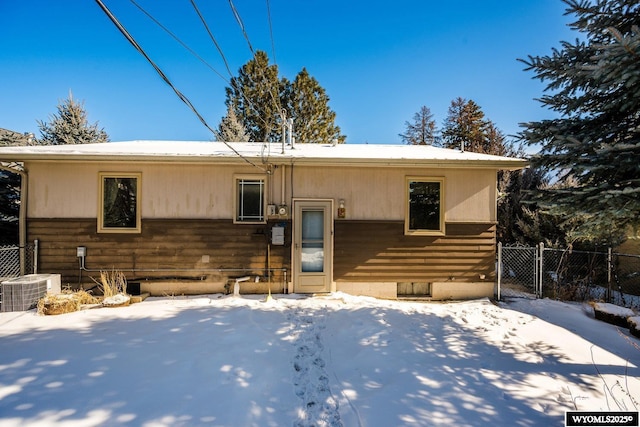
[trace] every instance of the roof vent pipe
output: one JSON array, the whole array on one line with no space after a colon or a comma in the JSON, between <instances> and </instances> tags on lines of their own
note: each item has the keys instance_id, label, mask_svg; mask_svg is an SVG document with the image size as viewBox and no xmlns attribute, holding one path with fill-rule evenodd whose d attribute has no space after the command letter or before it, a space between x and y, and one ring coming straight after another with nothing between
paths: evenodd
<instances>
[{"instance_id":1,"label":"roof vent pipe","mask_svg":"<svg viewBox=\"0 0 640 427\"><path fill-rule=\"evenodd\" d=\"M460 151L463 152L465 151L464 142L464 140L461 140L460 145Z\"/></svg>"},{"instance_id":2,"label":"roof vent pipe","mask_svg":"<svg viewBox=\"0 0 640 427\"><path fill-rule=\"evenodd\" d=\"M285 147L287 128L286 113L286 109L282 109L281 113L282 123L282 142L281 140L282 147L281 154L285 154Z\"/></svg>"},{"instance_id":3,"label":"roof vent pipe","mask_svg":"<svg viewBox=\"0 0 640 427\"><path fill-rule=\"evenodd\" d=\"M291 146L292 149L294 149L293 127L293 118L288 118L286 124L287 122L287 130L288 128L287 137L287 144Z\"/></svg>"}]
</instances>

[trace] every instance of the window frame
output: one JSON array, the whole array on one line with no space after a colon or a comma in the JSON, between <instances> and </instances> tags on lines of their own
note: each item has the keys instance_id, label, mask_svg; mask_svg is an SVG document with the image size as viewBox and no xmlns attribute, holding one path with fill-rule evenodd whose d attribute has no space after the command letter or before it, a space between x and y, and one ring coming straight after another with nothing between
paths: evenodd
<instances>
[{"instance_id":1,"label":"window frame","mask_svg":"<svg viewBox=\"0 0 640 427\"><path fill-rule=\"evenodd\" d=\"M99 195L98 202L97 233L113 233L136 234L141 233L141 195L142 173L138 172L99 172ZM135 221L135 227L115 227L105 226L104 222L105 196L105 185L106 179L123 179L121 178L136 179L135 200L136 204L135 209L136 220Z\"/></svg>"},{"instance_id":2,"label":"window frame","mask_svg":"<svg viewBox=\"0 0 640 427\"><path fill-rule=\"evenodd\" d=\"M445 177L419 176L405 176L405 212L404 231L405 235L428 236L441 236L445 235L445 208L444 204L445 198ZM439 225L438 229L410 229L410 215L411 211L410 204L411 199L410 190L410 184L414 182L435 183L439 184Z\"/></svg>"},{"instance_id":3,"label":"window frame","mask_svg":"<svg viewBox=\"0 0 640 427\"><path fill-rule=\"evenodd\" d=\"M267 219L266 209L267 203L267 190L267 175L245 174L234 175L233 180L233 224L267 224ZM261 181L261 210L260 215L261 219L252 219L248 220L242 219L239 211L240 199L240 195L239 186L241 181Z\"/></svg>"}]
</instances>

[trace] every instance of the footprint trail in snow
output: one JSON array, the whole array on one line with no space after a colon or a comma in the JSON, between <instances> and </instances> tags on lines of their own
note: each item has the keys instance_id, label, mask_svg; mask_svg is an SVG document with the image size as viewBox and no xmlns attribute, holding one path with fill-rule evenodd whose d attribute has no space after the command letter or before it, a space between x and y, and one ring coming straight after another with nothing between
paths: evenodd
<instances>
[{"instance_id":1,"label":"footprint trail in snow","mask_svg":"<svg viewBox=\"0 0 640 427\"><path fill-rule=\"evenodd\" d=\"M302 404L298 420L294 423L294 427L343 427L340 417L338 401L333 395L329 386L329 376L326 371L323 353L322 333L325 328L324 317L320 313L305 312L301 309L297 309L288 316L294 327L295 338L292 343L295 350L293 360L293 383L296 395L301 399Z\"/></svg>"}]
</instances>

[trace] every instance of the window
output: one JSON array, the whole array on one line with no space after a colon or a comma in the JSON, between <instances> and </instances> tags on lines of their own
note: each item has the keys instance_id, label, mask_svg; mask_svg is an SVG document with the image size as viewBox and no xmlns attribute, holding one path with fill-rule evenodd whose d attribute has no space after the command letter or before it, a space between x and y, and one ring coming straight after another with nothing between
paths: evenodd
<instances>
[{"instance_id":1,"label":"window","mask_svg":"<svg viewBox=\"0 0 640 427\"><path fill-rule=\"evenodd\" d=\"M140 201L139 192L140 188L141 174L137 173L100 173L100 193L98 217L98 232L109 233L107 232L120 233L141 233L141 223L139 203Z\"/></svg>"},{"instance_id":2,"label":"window","mask_svg":"<svg viewBox=\"0 0 640 427\"><path fill-rule=\"evenodd\" d=\"M425 178L407 177L406 182L407 202L405 220L405 234L440 235L444 234L444 212L443 199L444 178Z\"/></svg>"},{"instance_id":3,"label":"window","mask_svg":"<svg viewBox=\"0 0 640 427\"><path fill-rule=\"evenodd\" d=\"M246 223L265 223L265 179L261 177L244 176L246 177L235 177L236 194L235 201L235 222Z\"/></svg>"}]
</instances>

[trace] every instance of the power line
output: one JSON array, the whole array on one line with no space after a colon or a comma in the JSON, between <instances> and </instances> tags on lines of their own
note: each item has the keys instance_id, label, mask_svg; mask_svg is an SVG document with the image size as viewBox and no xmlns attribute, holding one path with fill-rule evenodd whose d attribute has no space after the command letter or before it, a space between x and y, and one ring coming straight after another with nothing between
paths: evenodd
<instances>
[{"instance_id":1,"label":"power line","mask_svg":"<svg viewBox=\"0 0 640 427\"><path fill-rule=\"evenodd\" d=\"M271 129L271 122L260 114L260 110L251 100L240 86L236 84L236 81L232 74L227 60L221 47L217 41L203 15L196 4L195 0L191 0L191 4L208 34L222 58L225 64L226 69L232 80L228 80L196 52L185 43L158 20L134 0L129 1L135 6L146 16L176 41L184 48L227 83L233 90L237 91L238 95L247 103L248 107L257 112L256 118L269 129ZM239 13L231 1L232 11L244 34L251 49L252 47L248 35L244 29L244 25ZM276 96L271 89L267 91L271 101L278 111L282 111L281 101L279 94ZM249 74L247 76L250 82L256 86L260 86ZM260 68L260 77L266 81L267 79L264 70Z\"/></svg>"},{"instance_id":2,"label":"power line","mask_svg":"<svg viewBox=\"0 0 640 427\"><path fill-rule=\"evenodd\" d=\"M266 0L267 16L269 25L269 29L271 42L272 52L274 62L277 66L275 47L273 32L272 22L270 10L270 1Z\"/></svg>"},{"instance_id":3,"label":"power line","mask_svg":"<svg viewBox=\"0 0 640 427\"><path fill-rule=\"evenodd\" d=\"M240 94L251 108L259 112L259 110L251 101L244 91L234 83L233 75L223 51L209 27L204 17L197 6L195 0L191 0L191 3L198 16L222 58L228 72L231 77L230 85L233 89L237 89ZM252 47L247 34L244 30L244 26L238 13L233 4L231 6L237 21L239 22L251 49ZM279 98L276 100L271 92L270 93L273 101L280 110ZM269 124L262 116L258 115L258 117L264 125L269 126ZM252 83L256 84L252 79L248 76Z\"/></svg>"},{"instance_id":4,"label":"power line","mask_svg":"<svg viewBox=\"0 0 640 427\"><path fill-rule=\"evenodd\" d=\"M210 126L185 95L180 92L163 72L147 54L126 29L104 4L101 0L96 0L99 6L121 33L130 43L152 66L163 80L172 88L175 93L194 113L205 127L214 134L216 133ZM225 141L222 141L227 147L239 157L249 164L266 173L266 170L252 162L241 154L229 144Z\"/></svg>"},{"instance_id":5,"label":"power line","mask_svg":"<svg viewBox=\"0 0 640 427\"><path fill-rule=\"evenodd\" d=\"M229 0L229 4L233 14L248 44L250 50L254 58L256 57L256 53L253 48L250 40L241 17L233 2L233 0ZM283 110L281 103L279 93L277 97L273 94L272 90L268 86L268 92L278 112ZM263 78L266 82L267 77L262 69L260 67L260 72ZM257 83L248 75L247 75L253 84ZM265 125L270 125L266 122L265 120ZM278 84L279 87L279 81Z\"/></svg>"},{"instance_id":6,"label":"power line","mask_svg":"<svg viewBox=\"0 0 640 427\"><path fill-rule=\"evenodd\" d=\"M229 4L236 20L239 26L242 31L245 38L249 46L249 48L253 55L255 56L255 52L250 41L247 33L245 29L244 24L233 2L233 0L229 0Z\"/></svg>"},{"instance_id":7,"label":"power line","mask_svg":"<svg viewBox=\"0 0 640 427\"><path fill-rule=\"evenodd\" d=\"M229 82L225 77L199 55L172 32L156 19L134 0L129 1L134 5L151 20L168 34L189 52L193 55L209 68L228 84Z\"/></svg>"},{"instance_id":8,"label":"power line","mask_svg":"<svg viewBox=\"0 0 640 427\"><path fill-rule=\"evenodd\" d=\"M233 76L226 58L221 48L217 42L214 36L210 30L205 19L196 5L195 0L190 0L193 7L205 28L207 32L214 44L221 56L223 60L227 70L230 76Z\"/></svg>"},{"instance_id":9,"label":"power line","mask_svg":"<svg viewBox=\"0 0 640 427\"><path fill-rule=\"evenodd\" d=\"M133 4L153 22L168 34L189 52L198 59L228 84L232 87L237 89L240 95L252 109L258 110L241 88L237 87L233 82L227 79L185 43L176 35L155 18L147 11L133 0L129 0ZM220 54L225 62L226 68L231 78L234 79L221 48L216 44ZM215 39L209 30L204 17L198 13L205 27L210 34L215 44ZM259 115L258 118L263 124L268 125L268 122L263 117Z\"/></svg>"},{"instance_id":10,"label":"power line","mask_svg":"<svg viewBox=\"0 0 640 427\"><path fill-rule=\"evenodd\" d=\"M274 65L278 66L277 65L274 36L273 35L273 29L270 8L270 1L266 0L267 20L268 18L269 29ZM280 112L280 116L282 121L283 137L284 140L284 134L285 120L286 110L282 106L279 97L278 98L277 106Z\"/></svg>"}]
</instances>

